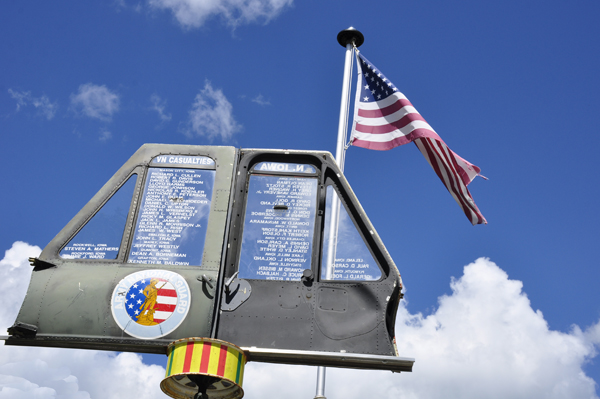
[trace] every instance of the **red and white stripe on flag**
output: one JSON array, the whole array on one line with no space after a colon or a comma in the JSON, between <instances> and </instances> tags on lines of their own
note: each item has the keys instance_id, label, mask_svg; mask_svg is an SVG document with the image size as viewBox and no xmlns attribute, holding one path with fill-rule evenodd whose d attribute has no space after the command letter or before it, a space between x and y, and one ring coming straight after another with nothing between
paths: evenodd
<instances>
[{"instance_id":1,"label":"red and white stripe on flag","mask_svg":"<svg viewBox=\"0 0 600 399\"><path fill-rule=\"evenodd\" d=\"M178 302L177 292L174 286L170 282L163 279L160 279L163 286L158 290L156 302L153 309L155 310L154 317L154 321L159 324L163 322L170 317L175 310Z\"/></svg>"},{"instance_id":2,"label":"red and white stripe on flag","mask_svg":"<svg viewBox=\"0 0 600 399\"><path fill-rule=\"evenodd\" d=\"M464 168L469 166L472 171L475 166L465 161L448 148L443 141L429 138L420 138L413 141L427 160L453 197L462 209L473 225L480 224L487 224L486 220L481 213L472 198L467 186L477 174L471 176Z\"/></svg>"},{"instance_id":3,"label":"red and white stripe on flag","mask_svg":"<svg viewBox=\"0 0 600 399\"><path fill-rule=\"evenodd\" d=\"M414 142L462 209L473 225L487 223L472 198L467 186L480 172L479 168L465 160L450 150L439 136L417 111L406 97L371 63L363 56L357 52L358 77L351 145L376 150L388 150L407 143Z\"/></svg>"}]
</instances>

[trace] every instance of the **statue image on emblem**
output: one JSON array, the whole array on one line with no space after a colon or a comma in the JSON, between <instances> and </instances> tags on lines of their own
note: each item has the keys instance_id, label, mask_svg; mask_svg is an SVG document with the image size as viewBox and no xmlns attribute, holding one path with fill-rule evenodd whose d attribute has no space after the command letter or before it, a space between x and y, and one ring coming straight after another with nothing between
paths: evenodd
<instances>
[{"instance_id":1,"label":"statue image on emblem","mask_svg":"<svg viewBox=\"0 0 600 399\"><path fill-rule=\"evenodd\" d=\"M127 292L125 300L127 312L133 321L140 325L147 326L155 326L163 322L170 317L175 310L177 303L177 293L174 286L167 280L155 276L139 280L132 285Z\"/></svg>"},{"instance_id":2,"label":"statue image on emblem","mask_svg":"<svg viewBox=\"0 0 600 399\"><path fill-rule=\"evenodd\" d=\"M165 280L160 287L156 287L160 279L152 278L149 284L144 288L143 293L146 298L144 302L140 305L141 311L137 319L137 323L144 325L157 325L158 323L154 321L154 314L156 311L155 307L157 303L158 292L168 283Z\"/></svg>"}]
</instances>

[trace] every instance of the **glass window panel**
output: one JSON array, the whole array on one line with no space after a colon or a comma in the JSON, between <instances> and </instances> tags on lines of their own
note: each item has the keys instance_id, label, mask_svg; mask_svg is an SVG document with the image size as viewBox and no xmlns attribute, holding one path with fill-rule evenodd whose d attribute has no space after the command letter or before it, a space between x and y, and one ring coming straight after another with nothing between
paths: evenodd
<instances>
[{"instance_id":1,"label":"glass window panel","mask_svg":"<svg viewBox=\"0 0 600 399\"><path fill-rule=\"evenodd\" d=\"M304 269L310 269L316 209L317 179L301 177L250 175L239 268L239 277L249 279L296 281L300 280Z\"/></svg>"},{"instance_id":2,"label":"glass window panel","mask_svg":"<svg viewBox=\"0 0 600 399\"><path fill-rule=\"evenodd\" d=\"M358 280L369 281L381 279L381 270L348 214L345 207L341 205L337 192L330 185L327 190L323 251L321 276L321 280ZM331 222L338 219L337 227Z\"/></svg>"},{"instance_id":3,"label":"glass window panel","mask_svg":"<svg viewBox=\"0 0 600 399\"><path fill-rule=\"evenodd\" d=\"M133 263L169 265L201 265L211 204L215 175L215 170L206 170L171 168L154 168L150 167L147 177L128 262Z\"/></svg>"},{"instance_id":4,"label":"glass window panel","mask_svg":"<svg viewBox=\"0 0 600 399\"><path fill-rule=\"evenodd\" d=\"M129 211L137 178L137 175L132 175L108 201L60 252L61 257L69 259L116 259L117 257Z\"/></svg>"}]
</instances>

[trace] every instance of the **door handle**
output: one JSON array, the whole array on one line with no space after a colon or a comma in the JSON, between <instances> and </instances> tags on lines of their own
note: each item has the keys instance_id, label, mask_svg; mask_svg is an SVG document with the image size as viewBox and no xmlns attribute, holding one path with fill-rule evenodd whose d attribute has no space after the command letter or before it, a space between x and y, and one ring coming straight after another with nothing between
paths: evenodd
<instances>
[{"instance_id":1,"label":"door handle","mask_svg":"<svg viewBox=\"0 0 600 399\"><path fill-rule=\"evenodd\" d=\"M230 286L233 281L237 276L239 272L240 271L236 271L225 283L225 287L228 294L230 291Z\"/></svg>"},{"instance_id":2,"label":"door handle","mask_svg":"<svg viewBox=\"0 0 600 399\"><path fill-rule=\"evenodd\" d=\"M200 280L205 283L212 289L214 288L214 286L211 281L213 280L205 274L203 274L200 279L199 277L198 280Z\"/></svg>"}]
</instances>

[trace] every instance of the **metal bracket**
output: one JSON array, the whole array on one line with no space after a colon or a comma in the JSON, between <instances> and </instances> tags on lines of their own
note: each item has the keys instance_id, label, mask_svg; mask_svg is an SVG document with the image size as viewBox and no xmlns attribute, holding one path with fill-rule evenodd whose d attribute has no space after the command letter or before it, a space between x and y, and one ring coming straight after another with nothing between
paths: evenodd
<instances>
[{"instance_id":1,"label":"metal bracket","mask_svg":"<svg viewBox=\"0 0 600 399\"><path fill-rule=\"evenodd\" d=\"M13 336L20 338L35 338L38 328L36 325L29 324L21 322L16 321L14 325L8 328L8 333Z\"/></svg>"},{"instance_id":2,"label":"metal bracket","mask_svg":"<svg viewBox=\"0 0 600 399\"><path fill-rule=\"evenodd\" d=\"M49 268L56 267L56 265L52 263L45 261L38 259L40 258L34 257L29 257L28 260L29 261L31 266L33 266L35 270L44 270Z\"/></svg>"},{"instance_id":3,"label":"metal bracket","mask_svg":"<svg viewBox=\"0 0 600 399\"><path fill-rule=\"evenodd\" d=\"M238 279L234 276L230 280L226 282L225 293L222 299L221 310L226 311L232 311L239 307L240 305L248 299L251 294L251 286L249 282L243 279Z\"/></svg>"}]
</instances>

